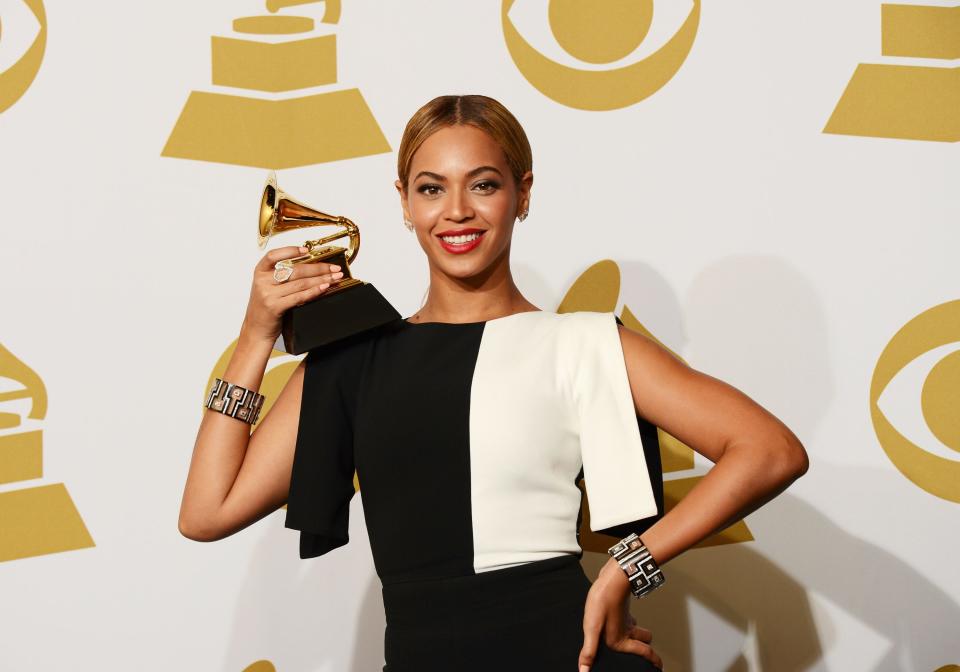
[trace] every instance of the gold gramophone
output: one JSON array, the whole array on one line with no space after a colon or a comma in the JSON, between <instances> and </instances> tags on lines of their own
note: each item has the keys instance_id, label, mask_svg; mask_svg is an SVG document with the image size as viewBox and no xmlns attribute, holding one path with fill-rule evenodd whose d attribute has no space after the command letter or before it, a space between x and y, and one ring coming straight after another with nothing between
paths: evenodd
<instances>
[{"instance_id":1,"label":"gold gramophone","mask_svg":"<svg viewBox=\"0 0 960 672\"><path fill-rule=\"evenodd\" d=\"M277 342L277 349L296 355L337 340L381 325L400 318L400 314L371 284L353 277L350 266L357 256L360 242L359 227L346 217L330 215L305 205L278 188L275 172L270 170L261 198L258 227L258 243L262 249L274 233L313 226L332 225L342 227L338 232L303 243L308 250L305 254L277 262L274 269L279 278L288 277L296 264L322 262L340 265L344 277L329 286L318 298L287 310L283 316L281 335ZM326 244L349 236L348 248Z\"/></svg>"}]
</instances>

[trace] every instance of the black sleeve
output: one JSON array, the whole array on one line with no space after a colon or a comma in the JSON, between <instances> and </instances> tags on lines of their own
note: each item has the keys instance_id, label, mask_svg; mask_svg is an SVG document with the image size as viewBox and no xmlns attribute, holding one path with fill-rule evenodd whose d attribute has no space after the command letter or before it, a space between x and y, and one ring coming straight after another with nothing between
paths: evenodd
<instances>
[{"instance_id":1,"label":"black sleeve","mask_svg":"<svg viewBox=\"0 0 960 672\"><path fill-rule=\"evenodd\" d=\"M356 382L359 372L356 342L352 339L312 350L306 355L298 430L284 527L300 530L300 558L309 558L319 556L348 543L349 504L355 492L354 471L353 423L356 400Z\"/></svg>"}]
</instances>

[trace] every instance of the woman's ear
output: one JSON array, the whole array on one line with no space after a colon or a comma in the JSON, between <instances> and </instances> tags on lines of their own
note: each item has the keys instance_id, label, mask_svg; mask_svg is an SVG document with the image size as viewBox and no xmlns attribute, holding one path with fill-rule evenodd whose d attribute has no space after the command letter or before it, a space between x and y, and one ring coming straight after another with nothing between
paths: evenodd
<instances>
[{"instance_id":1,"label":"woman's ear","mask_svg":"<svg viewBox=\"0 0 960 672\"><path fill-rule=\"evenodd\" d=\"M530 194L533 182L533 175L532 171L527 171L521 178L518 191L518 208L520 212L530 209Z\"/></svg>"},{"instance_id":2,"label":"woman's ear","mask_svg":"<svg viewBox=\"0 0 960 672\"><path fill-rule=\"evenodd\" d=\"M400 196L404 219L410 220L407 198L407 194L403 184L398 178L395 182L395 186Z\"/></svg>"}]
</instances>

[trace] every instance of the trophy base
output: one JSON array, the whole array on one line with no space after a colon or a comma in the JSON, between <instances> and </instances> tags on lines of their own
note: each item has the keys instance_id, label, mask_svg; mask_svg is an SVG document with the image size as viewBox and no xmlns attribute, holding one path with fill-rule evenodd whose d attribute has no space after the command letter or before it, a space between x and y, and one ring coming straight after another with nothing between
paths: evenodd
<instances>
[{"instance_id":1,"label":"trophy base","mask_svg":"<svg viewBox=\"0 0 960 672\"><path fill-rule=\"evenodd\" d=\"M274 349L297 355L357 333L371 329L401 318L400 314L369 282L350 287L348 291L334 292L286 311L283 316L281 332Z\"/></svg>"}]
</instances>

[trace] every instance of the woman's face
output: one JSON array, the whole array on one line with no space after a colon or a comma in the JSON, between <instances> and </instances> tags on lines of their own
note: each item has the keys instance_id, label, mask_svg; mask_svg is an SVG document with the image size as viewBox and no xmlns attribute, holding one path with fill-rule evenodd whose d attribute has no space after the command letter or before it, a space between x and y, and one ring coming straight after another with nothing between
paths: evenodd
<instances>
[{"instance_id":1,"label":"woman's face","mask_svg":"<svg viewBox=\"0 0 960 672\"><path fill-rule=\"evenodd\" d=\"M500 145L484 131L469 125L455 125L438 130L425 140L413 155L406 192L400 180L396 182L406 218L414 223L414 230L431 266L449 276L464 279L484 273L497 261L508 256L515 219L528 205L532 174L528 172L518 189Z\"/></svg>"}]
</instances>

